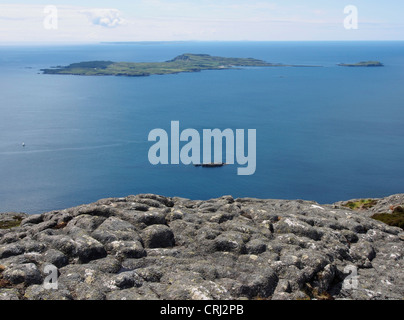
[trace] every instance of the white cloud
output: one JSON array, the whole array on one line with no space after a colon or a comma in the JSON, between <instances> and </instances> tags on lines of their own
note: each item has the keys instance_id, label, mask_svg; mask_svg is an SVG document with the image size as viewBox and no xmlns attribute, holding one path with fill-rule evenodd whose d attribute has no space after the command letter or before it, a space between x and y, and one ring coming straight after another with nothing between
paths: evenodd
<instances>
[{"instance_id":1,"label":"white cloud","mask_svg":"<svg viewBox=\"0 0 404 320\"><path fill-rule=\"evenodd\" d=\"M125 20L121 17L121 13L119 10L115 9L88 9L86 10L82 10L81 13L83 13L87 15L87 16L94 25L98 25L103 27L112 28L116 27L125 23Z\"/></svg>"},{"instance_id":2,"label":"white cloud","mask_svg":"<svg viewBox=\"0 0 404 320\"><path fill-rule=\"evenodd\" d=\"M123 40L123 34L127 37L130 30L120 30L119 26L127 25L127 21L123 19L121 12L117 9L93 8L78 6L61 5L55 6L57 10L58 24L58 28L50 30L44 28L44 22L48 14L44 10L46 6L42 5L14 4L0 4L0 42L90 42L119 40Z\"/></svg>"}]
</instances>

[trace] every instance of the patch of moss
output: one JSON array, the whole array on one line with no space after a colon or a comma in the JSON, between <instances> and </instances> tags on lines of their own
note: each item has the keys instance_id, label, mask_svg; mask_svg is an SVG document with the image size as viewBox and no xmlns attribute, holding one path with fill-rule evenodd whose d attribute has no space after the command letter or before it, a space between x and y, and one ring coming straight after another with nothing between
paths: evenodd
<instances>
[{"instance_id":1,"label":"patch of moss","mask_svg":"<svg viewBox=\"0 0 404 320\"><path fill-rule=\"evenodd\" d=\"M302 299L305 300L314 300L312 299L321 300L334 300L334 298L332 295L325 291L319 290L318 288L314 287L309 283L306 283L303 289L303 291L306 295L306 299Z\"/></svg>"},{"instance_id":2,"label":"patch of moss","mask_svg":"<svg viewBox=\"0 0 404 320\"><path fill-rule=\"evenodd\" d=\"M10 282L4 279L2 274L3 272L6 268L4 265L0 265L0 288L9 288L13 285Z\"/></svg>"},{"instance_id":3,"label":"patch of moss","mask_svg":"<svg viewBox=\"0 0 404 320\"><path fill-rule=\"evenodd\" d=\"M381 221L387 224L388 225L402 228L404 231L404 208L401 206L397 206L399 207L395 207L392 213L380 213L374 214L371 218L375 219L376 220Z\"/></svg>"},{"instance_id":4,"label":"patch of moss","mask_svg":"<svg viewBox=\"0 0 404 320\"><path fill-rule=\"evenodd\" d=\"M400 206L398 206L393 209L393 214L404 214L404 207Z\"/></svg>"},{"instance_id":5,"label":"patch of moss","mask_svg":"<svg viewBox=\"0 0 404 320\"><path fill-rule=\"evenodd\" d=\"M67 226L67 222L61 222L57 224L53 229L56 229L57 230L65 228Z\"/></svg>"},{"instance_id":6,"label":"patch of moss","mask_svg":"<svg viewBox=\"0 0 404 320\"><path fill-rule=\"evenodd\" d=\"M0 229L9 229L20 226L21 222L22 222L23 218L15 216L13 220L5 221L0 221Z\"/></svg>"},{"instance_id":7,"label":"patch of moss","mask_svg":"<svg viewBox=\"0 0 404 320\"><path fill-rule=\"evenodd\" d=\"M360 199L362 200L354 201L349 201L346 203L342 205L346 207L347 207L353 210L367 209L371 208L377 204L377 200L371 199Z\"/></svg>"}]
</instances>

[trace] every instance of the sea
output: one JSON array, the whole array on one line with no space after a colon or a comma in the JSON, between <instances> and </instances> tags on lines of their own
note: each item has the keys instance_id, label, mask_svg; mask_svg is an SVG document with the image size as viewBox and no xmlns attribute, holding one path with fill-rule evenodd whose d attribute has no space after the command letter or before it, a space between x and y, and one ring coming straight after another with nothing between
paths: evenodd
<instances>
[{"instance_id":1,"label":"sea","mask_svg":"<svg viewBox=\"0 0 404 320\"><path fill-rule=\"evenodd\" d=\"M23 212L32 214L73 207L101 199L145 193L204 200L224 196L281 199L303 199L325 204L348 199L381 197L404 192L404 42L148 42L59 45L0 45L0 212ZM181 130L192 128L200 132L204 129L256 129L256 172L252 175L237 175L237 164L214 168L204 168L181 164L151 165L147 155L153 143L147 140L150 131L159 127L170 133L170 121L179 121ZM41 69L84 61L102 60L140 62L153 62L169 60L183 53L207 54L226 57L254 58L276 63L303 65L317 65L322 67L251 67L143 77L43 75ZM385 67L363 68L339 67L338 63L353 63L371 60L381 61Z\"/></svg>"}]
</instances>

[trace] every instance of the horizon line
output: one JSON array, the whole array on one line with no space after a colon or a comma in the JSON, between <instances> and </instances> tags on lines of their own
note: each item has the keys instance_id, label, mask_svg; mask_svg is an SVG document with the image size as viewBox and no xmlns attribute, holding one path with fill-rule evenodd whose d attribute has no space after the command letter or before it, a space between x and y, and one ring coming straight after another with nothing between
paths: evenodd
<instances>
[{"instance_id":1,"label":"horizon line","mask_svg":"<svg viewBox=\"0 0 404 320\"><path fill-rule=\"evenodd\" d=\"M404 40L129 40L127 41L66 41L62 42L46 41L41 42L35 41L0 41L0 46L15 45L67 45L106 44L125 44L148 43L184 43L197 42L201 43L216 42L238 43L245 42L255 43L274 42L294 42L298 43L309 42L348 42L352 43L357 42L404 42Z\"/></svg>"}]
</instances>

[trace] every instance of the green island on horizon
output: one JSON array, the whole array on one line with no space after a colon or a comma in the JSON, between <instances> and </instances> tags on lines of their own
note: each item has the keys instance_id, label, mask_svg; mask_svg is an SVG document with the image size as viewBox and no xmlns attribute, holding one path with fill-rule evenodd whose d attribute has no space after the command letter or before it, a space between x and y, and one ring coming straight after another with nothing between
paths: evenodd
<instances>
[{"instance_id":1,"label":"green island on horizon","mask_svg":"<svg viewBox=\"0 0 404 320\"><path fill-rule=\"evenodd\" d=\"M171 60L160 62L124 62L102 61L91 61L74 63L64 67L62 66L40 70L45 74L77 75L96 76L142 76L157 75L174 74L186 72L198 72L204 70L216 70L231 69L237 67L321 67L319 66L291 65L276 63L269 63L262 60L251 58L230 58L213 56L206 54L193 54L187 53L178 56Z\"/></svg>"},{"instance_id":2,"label":"green island on horizon","mask_svg":"<svg viewBox=\"0 0 404 320\"><path fill-rule=\"evenodd\" d=\"M69 66L59 66L40 70L45 74L95 76L127 76L131 77L173 74L188 72L199 72L203 70L219 70L230 69L240 67L323 67L316 65L295 65L276 63L271 63L261 60L253 58L232 58L213 56L206 54L195 54L187 53L178 56L171 60L160 62L124 62L102 61L89 61L69 64ZM369 61L367 62L361 62L354 64L338 64L338 66L373 67L376 66L383 66L379 61Z\"/></svg>"}]
</instances>

